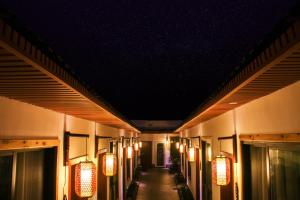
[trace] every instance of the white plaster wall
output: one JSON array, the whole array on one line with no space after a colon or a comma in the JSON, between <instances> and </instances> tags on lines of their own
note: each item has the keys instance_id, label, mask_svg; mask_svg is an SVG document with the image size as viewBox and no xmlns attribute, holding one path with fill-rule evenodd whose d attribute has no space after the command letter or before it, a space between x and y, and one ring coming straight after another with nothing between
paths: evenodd
<instances>
[{"instance_id":1,"label":"white plaster wall","mask_svg":"<svg viewBox=\"0 0 300 200\"><path fill-rule=\"evenodd\" d=\"M4 139L23 138L21 139L38 138L44 138L55 137L59 139L60 143L58 155L58 199L62 199L64 193L67 194L68 190L68 178L65 181L65 175L68 177L68 168L63 167L63 144L64 120L66 117L66 131L69 131L73 133L78 133L89 134L89 138L87 140L87 144L88 158L94 162L97 166L97 160L94 156L94 148L95 134L99 135L116 137L121 136L130 137L137 133L130 132L120 129L110 127L90 121L70 116L59 113L46 109L0 96L0 138ZM74 157L85 154L86 150L85 148L86 140L81 138L70 138L70 157ZM108 147L108 142L100 142L101 147ZM72 163L75 163L86 158L79 158L72 161ZM120 189L122 189L122 179L120 178ZM120 170L122 166L120 161L119 166ZM66 181L65 187L63 186ZM122 177L121 172L120 177ZM120 196L122 195L120 191ZM95 195L94 199L96 199Z\"/></svg>"},{"instance_id":2,"label":"white plaster wall","mask_svg":"<svg viewBox=\"0 0 300 200\"><path fill-rule=\"evenodd\" d=\"M269 95L251 102L236 109L237 121L237 129L240 134L268 133L300 133L300 81L291 85Z\"/></svg>"},{"instance_id":3,"label":"white plaster wall","mask_svg":"<svg viewBox=\"0 0 300 200\"><path fill-rule=\"evenodd\" d=\"M232 141L228 140L221 143L217 140L218 137L227 136L232 136L235 132L235 126L237 135L244 134L257 134L261 133L266 134L270 133L274 134L291 133L300 133L300 81L295 83L273 93L248 103L214 118L199 124L189 129L184 130L179 134L183 137L200 135L201 136L212 136L212 155L213 157L219 154L220 150L231 153L233 152L232 145ZM239 183L240 198L242 194L241 181L241 176L240 163L237 164L237 175L234 179ZM220 200L220 191L219 186L213 185L213 200ZM192 180L190 187L195 196L195 184ZM238 153L241 147L238 144ZM241 160L240 153L238 160ZM192 174L193 177L196 174Z\"/></svg>"},{"instance_id":4,"label":"white plaster wall","mask_svg":"<svg viewBox=\"0 0 300 200\"><path fill-rule=\"evenodd\" d=\"M9 137L16 138L25 136L32 137L57 137L59 132L60 134L63 130L63 114L51 111L50 110L13 100L0 96L0 137Z\"/></svg>"}]
</instances>

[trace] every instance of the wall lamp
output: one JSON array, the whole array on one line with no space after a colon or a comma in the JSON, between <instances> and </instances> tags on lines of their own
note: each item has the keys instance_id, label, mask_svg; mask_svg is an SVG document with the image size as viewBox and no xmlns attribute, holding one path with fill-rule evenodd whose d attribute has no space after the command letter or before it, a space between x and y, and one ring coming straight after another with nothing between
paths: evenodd
<instances>
[{"instance_id":1,"label":"wall lamp","mask_svg":"<svg viewBox=\"0 0 300 200\"><path fill-rule=\"evenodd\" d=\"M220 186L224 186L229 184L231 179L230 159L224 155L223 154L221 150L221 141L224 140L233 140L233 162L236 163L237 161L237 136L235 133L234 135L226 137L219 137L218 139L220 142L220 155L217 156L212 162L212 179L215 184Z\"/></svg>"},{"instance_id":2,"label":"wall lamp","mask_svg":"<svg viewBox=\"0 0 300 200\"><path fill-rule=\"evenodd\" d=\"M73 159L80 158L78 157L86 156L86 160L82 161L75 165L75 184L74 186L76 195L83 198L92 197L94 194L96 190L96 168L95 164L91 161L87 161L87 138L90 136L87 134L76 134L68 132L64 132L64 165L66 166L68 165L70 160ZM69 158L70 141L70 137L78 137L85 138L86 142L86 154L84 155L78 156L74 158Z\"/></svg>"}]
</instances>

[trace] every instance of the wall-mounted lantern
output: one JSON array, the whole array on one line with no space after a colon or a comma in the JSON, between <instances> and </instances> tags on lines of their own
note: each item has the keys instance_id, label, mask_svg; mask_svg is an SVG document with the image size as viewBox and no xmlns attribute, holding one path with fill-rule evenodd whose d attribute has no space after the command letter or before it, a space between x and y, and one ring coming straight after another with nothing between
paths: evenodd
<instances>
[{"instance_id":1,"label":"wall-mounted lantern","mask_svg":"<svg viewBox=\"0 0 300 200\"><path fill-rule=\"evenodd\" d=\"M91 161L86 161L76 164L75 169L75 191L78 196L83 198L92 197L94 194L96 190L96 168L95 164Z\"/></svg>"},{"instance_id":2,"label":"wall-mounted lantern","mask_svg":"<svg viewBox=\"0 0 300 200\"><path fill-rule=\"evenodd\" d=\"M139 144L139 148L142 148L142 141L140 141Z\"/></svg>"},{"instance_id":3,"label":"wall-mounted lantern","mask_svg":"<svg viewBox=\"0 0 300 200\"><path fill-rule=\"evenodd\" d=\"M132 146L128 146L127 149L127 158L130 159L132 158Z\"/></svg>"},{"instance_id":4,"label":"wall-mounted lantern","mask_svg":"<svg viewBox=\"0 0 300 200\"><path fill-rule=\"evenodd\" d=\"M103 168L103 174L106 176L114 176L116 173L117 163L117 159L115 154L111 153L106 153L103 157L103 165L102 170Z\"/></svg>"},{"instance_id":5,"label":"wall-mounted lantern","mask_svg":"<svg viewBox=\"0 0 300 200\"><path fill-rule=\"evenodd\" d=\"M184 153L184 145L182 144L180 144L179 151L180 153Z\"/></svg>"},{"instance_id":6,"label":"wall-mounted lantern","mask_svg":"<svg viewBox=\"0 0 300 200\"><path fill-rule=\"evenodd\" d=\"M189 149L189 153L188 158L190 162L194 162L195 160L195 149L196 148L192 147L190 148Z\"/></svg>"},{"instance_id":7,"label":"wall-mounted lantern","mask_svg":"<svg viewBox=\"0 0 300 200\"><path fill-rule=\"evenodd\" d=\"M221 186L228 185L230 182L230 159L222 155L221 156L217 156L212 162L212 179L215 184Z\"/></svg>"},{"instance_id":8,"label":"wall-mounted lantern","mask_svg":"<svg viewBox=\"0 0 300 200\"><path fill-rule=\"evenodd\" d=\"M212 160L212 153L211 146L207 147L207 158L210 163Z\"/></svg>"},{"instance_id":9,"label":"wall-mounted lantern","mask_svg":"<svg viewBox=\"0 0 300 200\"><path fill-rule=\"evenodd\" d=\"M168 146L169 144L169 139L168 135L166 136L165 145Z\"/></svg>"},{"instance_id":10,"label":"wall-mounted lantern","mask_svg":"<svg viewBox=\"0 0 300 200\"><path fill-rule=\"evenodd\" d=\"M179 149L180 145L180 143L178 142L176 142L176 149Z\"/></svg>"},{"instance_id":11,"label":"wall-mounted lantern","mask_svg":"<svg viewBox=\"0 0 300 200\"><path fill-rule=\"evenodd\" d=\"M139 145L140 144L136 143L134 145L134 150L137 151L139 150Z\"/></svg>"}]
</instances>

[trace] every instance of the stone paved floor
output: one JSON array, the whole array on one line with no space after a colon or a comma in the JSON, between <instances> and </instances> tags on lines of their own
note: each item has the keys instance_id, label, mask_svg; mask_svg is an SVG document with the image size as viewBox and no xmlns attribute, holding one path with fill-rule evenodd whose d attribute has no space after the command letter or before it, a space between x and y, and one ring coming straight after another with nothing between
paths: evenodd
<instances>
[{"instance_id":1,"label":"stone paved floor","mask_svg":"<svg viewBox=\"0 0 300 200\"><path fill-rule=\"evenodd\" d=\"M179 198L174 181L173 177L169 174L167 169L155 168L151 169L146 172L142 172L139 182L139 188L137 196L137 200L179 200Z\"/></svg>"}]
</instances>

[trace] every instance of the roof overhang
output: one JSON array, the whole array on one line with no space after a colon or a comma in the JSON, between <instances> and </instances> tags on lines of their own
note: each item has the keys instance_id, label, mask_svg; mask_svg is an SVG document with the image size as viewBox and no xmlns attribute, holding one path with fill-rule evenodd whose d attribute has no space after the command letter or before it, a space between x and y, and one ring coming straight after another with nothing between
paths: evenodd
<instances>
[{"instance_id":1,"label":"roof overhang","mask_svg":"<svg viewBox=\"0 0 300 200\"><path fill-rule=\"evenodd\" d=\"M205 103L197 109L197 111L193 114L178 128L175 130L178 132L196 125L226 112L249 102L255 99L262 97L291 84L299 80L300 80L300 21L296 20L287 28L280 32L279 36L275 37L271 43L265 48L247 65L216 94Z\"/></svg>"},{"instance_id":2,"label":"roof overhang","mask_svg":"<svg viewBox=\"0 0 300 200\"><path fill-rule=\"evenodd\" d=\"M40 49L33 44L26 38L5 22L0 19L0 96L4 96L10 98L70 115L118 128L139 132L138 130L111 107L103 101L89 92L83 85L62 67L60 66Z\"/></svg>"},{"instance_id":3,"label":"roof overhang","mask_svg":"<svg viewBox=\"0 0 300 200\"><path fill-rule=\"evenodd\" d=\"M132 120L132 122L143 134L144 132L151 133L149 132L156 133L160 133L173 132L174 129L180 125L182 121L180 120Z\"/></svg>"}]
</instances>

